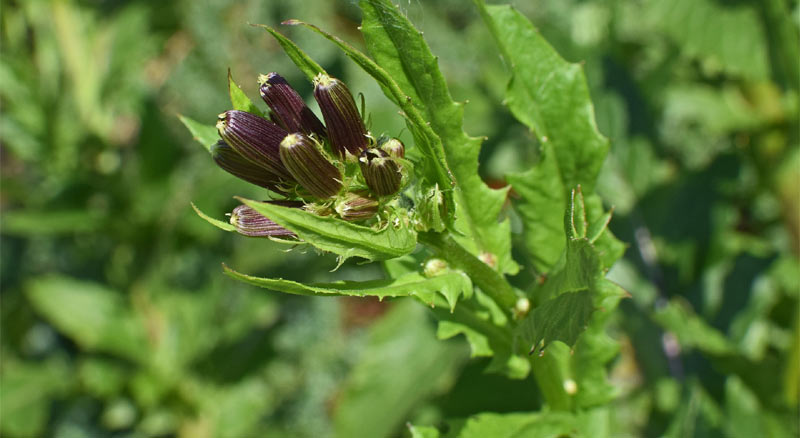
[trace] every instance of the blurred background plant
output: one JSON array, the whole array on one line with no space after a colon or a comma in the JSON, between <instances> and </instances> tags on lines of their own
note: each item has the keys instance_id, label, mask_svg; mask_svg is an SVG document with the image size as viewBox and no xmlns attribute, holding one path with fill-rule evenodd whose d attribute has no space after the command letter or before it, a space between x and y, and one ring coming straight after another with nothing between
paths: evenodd
<instances>
[{"instance_id":1,"label":"blurred background plant","mask_svg":"<svg viewBox=\"0 0 800 438\"><path fill-rule=\"evenodd\" d=\"M294 251L273 243L219 232L194 215L190 200L206 211L230 211L236 204L230 193L254 197L258 190L218 169L180 126L178 112L208 124L227 108L227 67L255 102L257 74L278 70L308 99L312 88L263 30L246 25L300 18L360 45L358 5L353 1L133 1L3 0L0 21L0 125L2 336L0 340L0 432L3 436L226 437L265 436L395 436L405 434L403 423L434 424L442 418L537 409L542 404L532 380L518 381L482 372L487 361L471 360L463 340L437 341L432 317L414 303L282 296L224 278L219 265L225 260L249 273L313 281L362 277L381 268L348 262L334 274L335 258ZM568 61L584 61L601 130L613 146L598 185L607 205L617 208L611 230L630 247L609 275L631 293L612 322L619 356L609 364L616 393L609 432L612 436L796 436L800 371L800 164L798 102L800 8L797 1L643 0L573 0L553 2L514 2ZM481 172L492 185L503 185L506 172L523 171L537 159L532 137L501 104L507 73L473 5L449 0L400 4L425 35L457 100L468 99L465 124L472 135L488 136L481 154ZM374 125L409 143L402 121L371 79L311 32L281 28L330 72L365 97ZM536 279L530 268L511 279L520 286ZM514 256L522 266L532 266L522 251Z\"/></svg>"}]
</instances>

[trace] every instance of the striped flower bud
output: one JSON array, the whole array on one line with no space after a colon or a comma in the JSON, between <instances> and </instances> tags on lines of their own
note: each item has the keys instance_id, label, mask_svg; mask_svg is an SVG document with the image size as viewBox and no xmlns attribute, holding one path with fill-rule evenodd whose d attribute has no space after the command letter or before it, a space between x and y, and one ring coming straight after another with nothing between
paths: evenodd
<instances>
[{"instance_id":1,"label":"striped flower bud","mask_svg":"<svg viewBox=\"0 0 800 438\"><path fill-rule=\"evenodd\" d=\"M258 212L254 209L246 205L239 205L232 212L230 218L230 222L240 234L252 237L279 237L296 236L293 232L284 228ZM269 203L281 205L288 207L298 208L302 207L303 203L296 201L268 201Z\"/></svg>"},{"instance_id":2,"label":"striped flower bud","mask_svg":"<svg viewBox=\"0 0 800 438\"><path fill-rule=\"evenodd\" d=\"M321 73L314 78L314 96L320 107L327 129L333 151L343 160L348 152L357 157L370 144L366 129L359 113L352 95L344 82Z\"/></svg>"},{"instance_id":3,"label":"striped flower bud","mask_svg":"<svg viewBox=\"0 0 800 438\"><path fill-rule=\"evenodd\" d=\"M267 170L282 180L291 180L291 176L281 161L279 153L279 147L281 140L288 134L285 130L277 125L261 117L243 111L231 110L219 115L219 119L216 126L222 139L243 157Z\"/></svg>"},{"instance_id":4,"label":"striped flower bud","mask_svg":"<svg viewBox=\"0 0 800 438\"><path fill-rule=\"evenodd\" d=\"M280 156L281 160L290 173L299 184L314 196L324 199L336 195L342 186L342 175L338 168L328 161L315 141L302 133L294 133L286 136L280 144Z\"/></svg>"},{"instance_id":5,"label":"striped flower bud","mask_svg":"<svg viewBox=\"0 0 800 438\"><path fill-rule=\"evenodd\" d=\"M264 168L246 159L221 139L211 147L211 153L213 159L219 167L231 174L243 180L279 193L285 192L281 186L281 182L279 178Z\"/></svg>"},{"instance_id":6,"label":"striped flower bud","mask_svg":"<svg viewBox=\"0 0 800 438\"><path fill-rule=\"evenodd\" d=\"M393 138L389 138L387 139L383 139L383 141L379 141L378 147L384 151L390 156L396 158L404 158L405 149L403 144L400 140Z\"/></svg>"},{"instance_id":7,"label":"striped flower bud","mask_svg":"<svg viewBox=\"0 0 800 438\"><path fill-rule=\"evenodd\" d=\"M369 198L366 193L357 193L349 192L336 202L335 209L341 218L347 221L360 221L370 219L377 213L379 205L377 200Z\"/></svg>"},{"instance_id":8,"label":"striped flower bud","mask_svg":"<svg viewBox=\"0 0 800 438\"><path fill-rule=\"evenodd\" d=\"M302 132L308 135L313 133L320 137L326 136L325 128L323 124L305 103L301 96L296 92L282 76L274 72L259 77L260 91L261 96L272 111L272 117L275 121L289 132Z\"/></svg>"},{"instance_id":9,"label":"striped flower bud","mask_svg":"<svg viewBox=\"0 0 800 438\"><path fill-rule=\"evenodd\" d=\"M362 152L359 158L359 163L364 180L373 193L379 196L387 196L396 193L400 187L402 176L400 168L396 160L380 149L372 148Z\"/></svg>"}]
</instances>

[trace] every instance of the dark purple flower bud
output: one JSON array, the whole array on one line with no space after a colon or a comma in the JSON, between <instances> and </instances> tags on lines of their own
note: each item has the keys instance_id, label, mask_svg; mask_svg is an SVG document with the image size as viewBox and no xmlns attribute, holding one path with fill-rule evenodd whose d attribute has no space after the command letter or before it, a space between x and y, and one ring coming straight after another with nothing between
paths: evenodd
<instances>
[{"instance_id":1,"label":"dark purple flower bud","mask_svg":"<svg viewBox=\"0 0 800 438\"><path fill-rule=\"evenodd\" d=\"M400 140L393 138L389 138L379 142L378 147L384 151L390 156L396 158L404 158L405 149L403 144Z\"/></svg>"},{"instance_id":2,"label":"dark purple flower bud","mask_svg":"<svg viewBox=\"0 0 800 438\"><path fill-rule=\"evenodd\" d=\"M285 193L279 178L264 168L253 163L242 156L226 143L221 140L211 147L211 153L213 159L219 167L231 174L243 180L279 193Z\"/></svg>"},{"instance_id":3,"label":"dark purple flower bud","mask_svg":"<svg viewBox=\"0 0 800 438\"><path fill-rule=\"evenodd\" d=\"M366 129L359 113L352 95L344 82L321 73L314 78L314 95L320 107L327 129L332 148L337 155L344 160L348 152L356 157L369 146L369 140Z\"/></svg>"},{"instance_id":4,"label":"dark purple flower bud","mask_svg":"<svg viewBox=\"0 0 800 438\"><path fill-rule=\"evenodd\" d=\"M339 169L330 162L323 153L320 145L312 139L301 133L294 133L286 136L280 144L280 157L283 163L290 173L299 184L314 196L323 199L336 195L342 186L342 175Z\"/></svg>"},{"instance_id":5,"label":"dark purple flower bud","mask_svg":"<svg viewBox=\"0 0 800 438\"><path fill-rule=\"evenodd\" d=\"M281 179L291 181L291 176L280 160L279 147L281 140L288 134L285 130L277 125L261 117L243 111L231 110L219 115L219 119L216 126L222 139L243 157L267 170Z\"/></svg>"},{"instance_id":6,"label":"dark purple flower bud","mask_svg":"<svg viewBox=\"0 0 800 438\"><path fill-rule=\"evenodd\" d=\"M377 213L379 205L377 200L369 198L367 193L359 193L349 192L336 202L335 209L341 218L347 221L360 221L370 219Z\"/></svg>"},{"instance_id":7,"label":"dark purple flower bud","mask_svg":"<svg viewBox=\"0 0 800 438\"><path fill-rule=\"evenodd\" d=\"M327 135L323 124L305 103L301 96L296 92L282 76L274 72L259 77L260 91L261 96L271 110L273 119L289 132L302 132L308 135L315 134L321 138Z\"/></svg>"},{"instance_id":8,"label":"dark purple flower bud","mask_svg":"<svg viewBox=\"0 0 800 438\"><path fill-rule=\"evenodd\" d=\"M230 218L230 222L240 234L252 237L293 237L296 235L291 231L286 229L261 214L254 209L246 205L239 205L232 212ZM296 201L268 201L269 203L281 205L288 207L298 208L302 207L303 203Z\"/></svg>"},{"instance_id":9,"label":"dark purple flower bud","mask_svg":"<svg viewBox=\"0 0 800 438\"><path fill-rule=\"evenodd\" d=\"M397 161L381 149L371 148L362 152L359 158L359 163L364 180L373 193L379 196L386 196L394 194L399 190L402 178L401 169Z\"/></svg>"}]
</instances>

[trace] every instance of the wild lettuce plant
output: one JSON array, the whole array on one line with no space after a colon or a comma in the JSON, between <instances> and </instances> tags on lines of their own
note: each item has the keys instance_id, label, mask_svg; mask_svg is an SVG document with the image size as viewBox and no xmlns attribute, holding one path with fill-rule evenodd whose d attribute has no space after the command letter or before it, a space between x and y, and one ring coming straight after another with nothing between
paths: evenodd
<instances>
[{"instance_id":1,"label":"wild lettuce plant","mask_svg":"<svg viewBox=\"0 0 800 438\"><path fill-rule=\"evenodd\" d=\"M265 114L228 75L232 109L221 114L215 127L184 118L183 122L225 172L266 189L265 201L241 198L226 223L197 210L200 216L223 230L257 238L267 238L294 246L305 245L337 255L340 264L350 258L383 263L385 279L309 284L277 278L258 278L224 265L225 273L236 279L279 292L302 295L395 298L412 297L430 307L439 321L438 336L444 339L464 334L474 357L492 357L489 370L521 379L533 374L547 409L529 414L477 416L458 436L496 436L477 433L545 426L550 435L587 434L604 426L615 391L606 378L605 366L616 354L616 344L606 333L606 323L626 291L604 277L625 248L606 228L612 216L595 193L595 182L610 145L595 126L594 113L582 67L563 60L524 16L509 6L485 5L482 0L474 0L511 74L504 101L518 121L530 129L538 162L526 171L506 176L510 186L493 190L478 175L478 157L482 139L469 136L463 128L463 103L453 100L441 71L421 32L388 0L361 0L362 31L368 54L312 24L289 19L282 24L304 27L333 43L377 82L387 98L396 105L414 142L405 143L368 122L368 108L357 104L356 94L275 29L262 25L313 85L322 120L278 72L260 76L258 89L270 112ZM512 249L510 202L522 226L521 246ZM522 269L529 270L538 281L521 285L509 280ZM411 427L414 436L439 436L434 428ZM518 266L511 251L525 252L531 265Z\"/></svg>"}]
</instances>

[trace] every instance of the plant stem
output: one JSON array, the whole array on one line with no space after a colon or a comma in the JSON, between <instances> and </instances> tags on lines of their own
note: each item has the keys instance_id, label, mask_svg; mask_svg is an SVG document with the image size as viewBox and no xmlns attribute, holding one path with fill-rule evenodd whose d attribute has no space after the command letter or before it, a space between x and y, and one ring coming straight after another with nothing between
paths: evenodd
<instances>
[{"instance_id":1,"label":"plant stem","mask_svg":"<svg viewBox=\"0 0 800 438\"><path fill-rule=\"evenodd\" d=\"M507 316L511 316L511 310L515 305L518 298L510 285L502 275L487 265L454 240L448 233L425 232L419 234L418 240L426 245L439 257L447 261L451 267L464 271L481 290L494 300Z\"/></svg>"}]
</instances>

